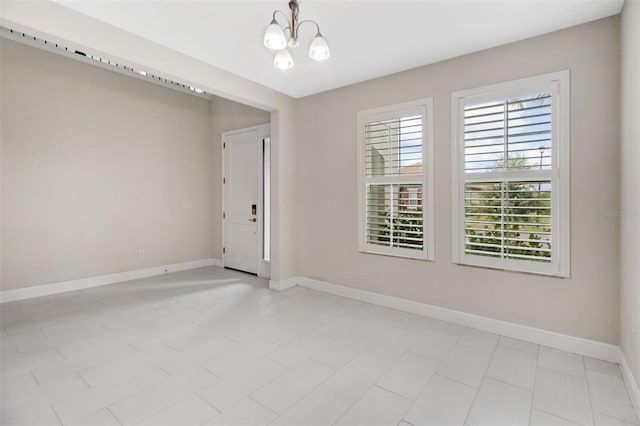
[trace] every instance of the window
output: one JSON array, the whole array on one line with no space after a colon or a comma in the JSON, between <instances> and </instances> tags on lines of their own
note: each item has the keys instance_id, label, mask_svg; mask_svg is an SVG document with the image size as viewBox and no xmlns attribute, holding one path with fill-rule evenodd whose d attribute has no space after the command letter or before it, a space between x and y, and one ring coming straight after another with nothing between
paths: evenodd
<instances>
[{"instance_id":1,"label":"window","mask_svg":"<svg viewBox=\"0 0 640 426\"><path fill-rule=\"evenodd\" d=\"M359 175L359 250L363 252L433 260L433 169L432 146L432 98L366 111L358 113Z\"/></svg>"},{"instance_id":2,"label":"window","mask_svg":"<svg viewBox=\"0 0 640 426\"><path fill-rule=\"evenodd\" d=\"M569 277L569 72L565 71L521 80L452 93L453 169L453 259L454 263Z\"/></svg>"}]
</instances>

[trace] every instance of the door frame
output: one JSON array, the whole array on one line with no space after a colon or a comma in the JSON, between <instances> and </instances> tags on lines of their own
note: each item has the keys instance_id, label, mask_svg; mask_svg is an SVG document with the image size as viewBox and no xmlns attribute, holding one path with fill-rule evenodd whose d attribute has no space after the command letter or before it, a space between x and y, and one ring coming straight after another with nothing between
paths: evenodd
<instances>
[{"instance_id":1,"label":"door frame","mask_svg":"<svg viewBox=\"0 0 640 426\"><path fill-rule=\"evenodd\" d=\"M258 246L257 249L258 256L257 275L264 278L270 278L270 261L264 260L264 227L268 225L271 230L271 224L264 224L264 142L267 138L270 144L270 124L264 124L223 132L222 133L221 142L221 178L222 188L221 195L222 217L222 267L225 267L226 218L225 215L225 208L227 192L227 186L225 182L226 160L227 151L226 150L227 137L233 135L254 131L257 131L257 136L260 143L260 152L258 164L258 174L257 227L258 236L257 241Z\"/></svg>"}]
</instances>

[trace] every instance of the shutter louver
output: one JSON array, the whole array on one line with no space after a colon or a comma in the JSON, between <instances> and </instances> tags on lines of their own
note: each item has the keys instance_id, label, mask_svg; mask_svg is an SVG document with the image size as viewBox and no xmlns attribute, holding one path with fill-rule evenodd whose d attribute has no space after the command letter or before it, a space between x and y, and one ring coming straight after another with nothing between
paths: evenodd
<instances>
[{"instance_id":1,"label":"shutter louver","mask_svg":"<svg viewBox=\"0 0 640 426\"><path fill-rule=\"evenodd\" d=\"M521 97L468 105L464 109L464 214L465 254L505 259L513 259L548 263L552 261L552 214L551 201L552 180L550 173L552 162L552 96L549 91Z\"/></svg>"},{"instance_id":2,"label":"shutter louver","mask_svg":"<svg viewBox=\"0 0 640 426\"><path fill-rule=\"evenodd\" d=\"M367 244L382 247L413 250L424 250L425 242L423 201L424 197L424 175L423 152L424 146L423 115L409 115L364 123L364 165L366 193L366 205L365 240Z\"/></svg>"},{"instance_id":3,"label":"shutter louver","mask_svg":"<svg viewBox=\"0 0 640 426\"><path fill-rule=\"evenodd\" d=\"M376 245L423 250L423 244L422 184L409 184L403 185L391 184L387 185L379 184L367 185L367 243Z\"/></svg>"},{"instance_id":4,"label":"shutter louver","mask_svg":"<svg viewBox=\"0 0 640 426\"><path fill-rule=\"evenodd\" d=\"M551 166L551 155L552 109L550 92L520 98L507 99L503 101L465 107L464 114L464 165L466 173L480 173L509 170L527 170L534 166L540 170L549 170Z\"/></svg>"},{"instance_id":5,"label":"shutter louver","mask_svg":"<svg viewBox=\"0 0 640 426\"><path fill-rule=\"evenodd\" d=\"M422 148L423 144L422 129L422 117L414 116L368 123L365 126L365 137L366 145L365 162L366 176L419 176L423 175L422 166Z\"/></svg>"},{"instance_id":6,"label":"shutter louver","mask_svg":"<svg viewBox=\"0 0 640 426\"><path fill-rule=\"evenodd\" d=\"M465 253L507 259L515 259L551 262L551 181L507 181L505 182L474 182L465 184Z\"/></svg>"}]
</instances>

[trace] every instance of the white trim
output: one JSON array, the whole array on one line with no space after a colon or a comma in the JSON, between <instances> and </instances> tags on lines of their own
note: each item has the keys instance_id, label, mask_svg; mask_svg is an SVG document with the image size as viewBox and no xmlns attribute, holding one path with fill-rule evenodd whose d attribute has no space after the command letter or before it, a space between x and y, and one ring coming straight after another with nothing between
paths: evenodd
<instances>
[{"instance_id":1,"label":"white trim","mask_svg":"<svg viewBox=\"0 0 640 426\"><path fill-rule=\"evenodd\" d=\"M412 101L357 112L358 170L358 250L364 253L384 255L432 261L435 260L435 243L434 170L434 141L433 98L429 97ZM372 184L418 184L422 185L423 209L423 251L416 250L373 245L367 243L366 196L365 185ZM422 157L423 173L419 180L412 176L386 177L366 177L366 170L364 130L365 120L377 121L397 117L411 115L420 115L423 120Z\"/></svg>"},{"instance_id":2,"label":"white trim","mask_svg":"<svg viewBox=\"0 0 640 426\"><path fill-rule=\"evenodd\" d=\"M277 281L269 280L269 288L272 290L279 291L283 291L296 286L297 284L297 278L289 278L289 279L281 281Z\"/></svg>"},{"instance_id":3,"label":"white trim","mask_svg":"<svg viewBox=\"0 0 640 426\"><path fill-rule=\"evenodd\" d=\"M209 258L199 260L129 271L54 283L34 286L11 290L0 291L0 303L20 300L56 294L111 284L170 273L209 266L222 266L222 261L219 259Z\"/></svg>"},{"instance_id":4,"label":"white trim","mask_svg":"<svg viewBox=\"0 0 640 426\"><path fill-rule=\"evenodd\" d=\"M548 275L562 277L570 277L571 258L570 253L570 103L570 70L562 70L557 72L452 92L451 97L452 171L452 262L458 264ZM497 259L465 253L464 183L468 180L489 181L510 178L522 179L527 176L532 179L543 178L550 179L552 186L552 200L551 204L553 249L551 263L545 263L508 259ZM527 174L520 172L499 172L466 174L464 166L464 121L461 117L466 101L470 99L474 102L484 102L521 95L523 91L534 93L538 91L550 91L553 97L552 120L556 128L552 134L552 170L544 173L533 170Z\"/></svg>"},{"instance_id":5,"label":"white trim","mask_svg":"<svg viewBox=\"0 0 640 426\"><path fill-rule=\"evenodd\" d=\"M636 412L638 419L640 419L640 385L635 379L623 351L619 347L619 356L618 363L620 367L623 377L626 386L631 399L631 402Z\"/></svg>"},{"instance_id":6,"label":"white trim","mask_svg":"<svg viewBox=\"0 0 640 426\"><path fill-rule=\"evenodd\" d=\"M302 277L296 277L293 281L300 286L328 293L362 301L436 319L455 323L485 331L558 349L611 362L619 362L619 347L609 344L567 335L532 327L499 320L408 300L338 285Z\"/></svg>"}]
</instances>

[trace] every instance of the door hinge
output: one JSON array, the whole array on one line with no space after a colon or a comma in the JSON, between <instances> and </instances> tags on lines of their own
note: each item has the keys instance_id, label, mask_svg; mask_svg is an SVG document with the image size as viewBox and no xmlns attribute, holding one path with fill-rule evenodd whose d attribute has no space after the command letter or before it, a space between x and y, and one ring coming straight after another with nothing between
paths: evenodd
<instances>
[{"instance_id":1,"label":"door hinge","mask_svg":"<svg viewBox=\"0 0 640 426\"><path fill-rule=\"evenodd\" d=\"M226 252L226 248L224 246L223 248L223 254L227 253Z\"/></svg>"},{"instance_id":2,"label":"door hinge","mask_svg":"<svg viewBox=\"0 0 640 426\"><path fill-rule=\"evenodd\" d=\"M226 215L224 211L222 216L224 220L226 217Z\"/></svg>"},{"instance_id":3,"label":"door hinge","mask_svg":"<svg viewBox=\"0 0 640 426\"><path fill-rule=\"evenodd\" d=\"M223 143L223 149L226 149L226 143Z\"/></svg>"},{"instance_id":4,"label":"door hinge","mask_svg":"<svg viewBox=\"0 0 640 426\"><path fill-rule=\"evenodd\" d=\"M226 179L227 178L223 177L223 184L226 184Z\"/></svg>"}]
</instances>

